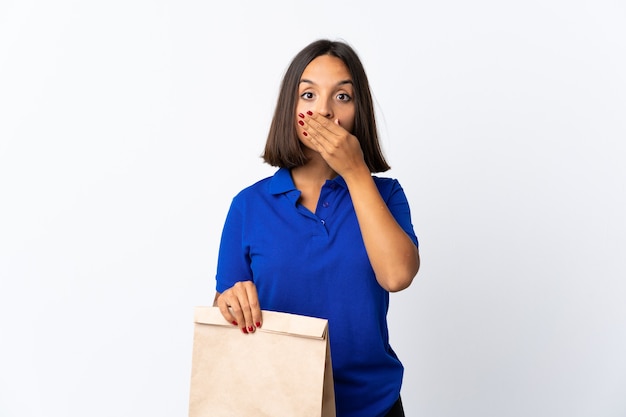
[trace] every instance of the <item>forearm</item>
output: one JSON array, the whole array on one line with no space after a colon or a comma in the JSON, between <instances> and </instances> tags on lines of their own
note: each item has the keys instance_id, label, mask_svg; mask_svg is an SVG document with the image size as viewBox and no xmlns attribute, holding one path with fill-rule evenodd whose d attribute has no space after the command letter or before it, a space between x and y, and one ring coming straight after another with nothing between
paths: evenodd
<instances>
[{"instance_id":1,"label":"forearm","mask_svg":"<svg viewBox=\"0 0 626 417\"><path fill-rule=\"evenodd\" d=\"M378 281L382 287L391 292L399 291L408 287L417 273L420 264L418 249L410 238L396 221L381 196L369 171L362 170L344 178L348 186L359 224L366 250Z\"/></svg>"}]
</instances>

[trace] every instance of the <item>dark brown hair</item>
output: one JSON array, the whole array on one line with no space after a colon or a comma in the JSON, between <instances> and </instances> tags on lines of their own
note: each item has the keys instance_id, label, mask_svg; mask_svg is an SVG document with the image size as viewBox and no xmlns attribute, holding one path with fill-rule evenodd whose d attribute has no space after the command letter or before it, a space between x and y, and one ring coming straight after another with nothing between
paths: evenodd
<instances>
[{"instance_id":1,"label":"dark brown hair","mask_svg":"<svg viewBox=\"0 0 626 417\"><path fill-rule=\"evenodd\" d=\"M371 173L387 171L390 167L383 156L379 142L372 98L367 77L361 61L355 51L346 43L322 39L309 44L294 57L283 78L279 92L277 103L263 154L264 161L272 166L290 168L304 165L308 161L298 138L294 120L298 96L298 88L302 73L311 61L321 55L330 55L341 59L346 66L352 78L354 90L355 116L353 134L357 137L363 151L365 161Z\"/></svg>"}]
</instances>

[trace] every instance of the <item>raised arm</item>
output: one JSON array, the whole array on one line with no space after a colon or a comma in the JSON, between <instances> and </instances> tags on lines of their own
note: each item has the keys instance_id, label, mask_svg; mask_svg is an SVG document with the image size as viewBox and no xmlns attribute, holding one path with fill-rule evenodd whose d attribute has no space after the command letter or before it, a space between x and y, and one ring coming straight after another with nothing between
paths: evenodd
<instances>
[{"instance_id":1,"label":"raised arm","mask_svg":"<svg viewBox=\"0 0 626 417\"><path fill-rule=\"evenodd\" d=\"M352 172L344 178L348 186L358 220L361 232L369 258L379 283L382 287L391 292L399 291L408 287L417 273L420 265L420 261L418 249L406 232L398 224L380 195L375 183L366 166L358 172Z\"/></svg>"},{"instance_id":2,"label":"raised arm","mask_svg":"<svg viewBox=\"0 0 626 417\"><path fill-rule=\"evenodd\" d=\"M417 273L420 265L420 261L418 249L411 239L396 221L379 192L364 159L358 139L341 126L338 120L333 120L314 114L304 118L304 127L309 140L332 169L344 178L349 189L367 252L378 281L381 286L391 292L399 291L408 287Z\"/></svg>"}]
</instances>

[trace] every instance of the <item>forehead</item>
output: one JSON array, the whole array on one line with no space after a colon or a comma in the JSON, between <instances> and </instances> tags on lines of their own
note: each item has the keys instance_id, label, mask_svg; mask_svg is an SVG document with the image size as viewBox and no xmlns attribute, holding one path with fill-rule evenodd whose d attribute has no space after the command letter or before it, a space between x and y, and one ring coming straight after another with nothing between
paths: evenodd
<instances>
[{"instance_id":1,"label":"forehead","mask_svg":"<svg viewBox=\"0 0 626 417\"><path fill-rule=\"evenodd\" d=\"M331 55L321 55L312 60L303 71L301 78L313 81L323 80L327 81L331 80L340 81L344 81L351 80L351 76L346 65L341 59Z\"/></svg>"}]
</instances>

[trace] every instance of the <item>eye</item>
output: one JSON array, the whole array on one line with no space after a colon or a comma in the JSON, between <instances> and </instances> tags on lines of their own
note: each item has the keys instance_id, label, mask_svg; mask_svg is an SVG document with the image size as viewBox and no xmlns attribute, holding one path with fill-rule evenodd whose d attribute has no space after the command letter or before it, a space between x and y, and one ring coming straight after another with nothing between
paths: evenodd
<instances>
[{"instance_id":1,"label":"eye","mask_svg":"<svg viewBox=\"0 0 626 417\"><path fill-rule=\"evenodd\" d=\"M309 92L305 92L300 95L300 96L302 99L309 100L313 98L313 93Z\"/></svg>"},{"instance_id":2,"label":"eye","mask_svg":"<svg viewBox=\"0 0 626 417\"><path fill-rule=\"evenodd\" d=\"M348 102L352 100L352 97L346 93L341 93L337 95L337 99L344 102Z\"/></svg>"}]
</instances>

